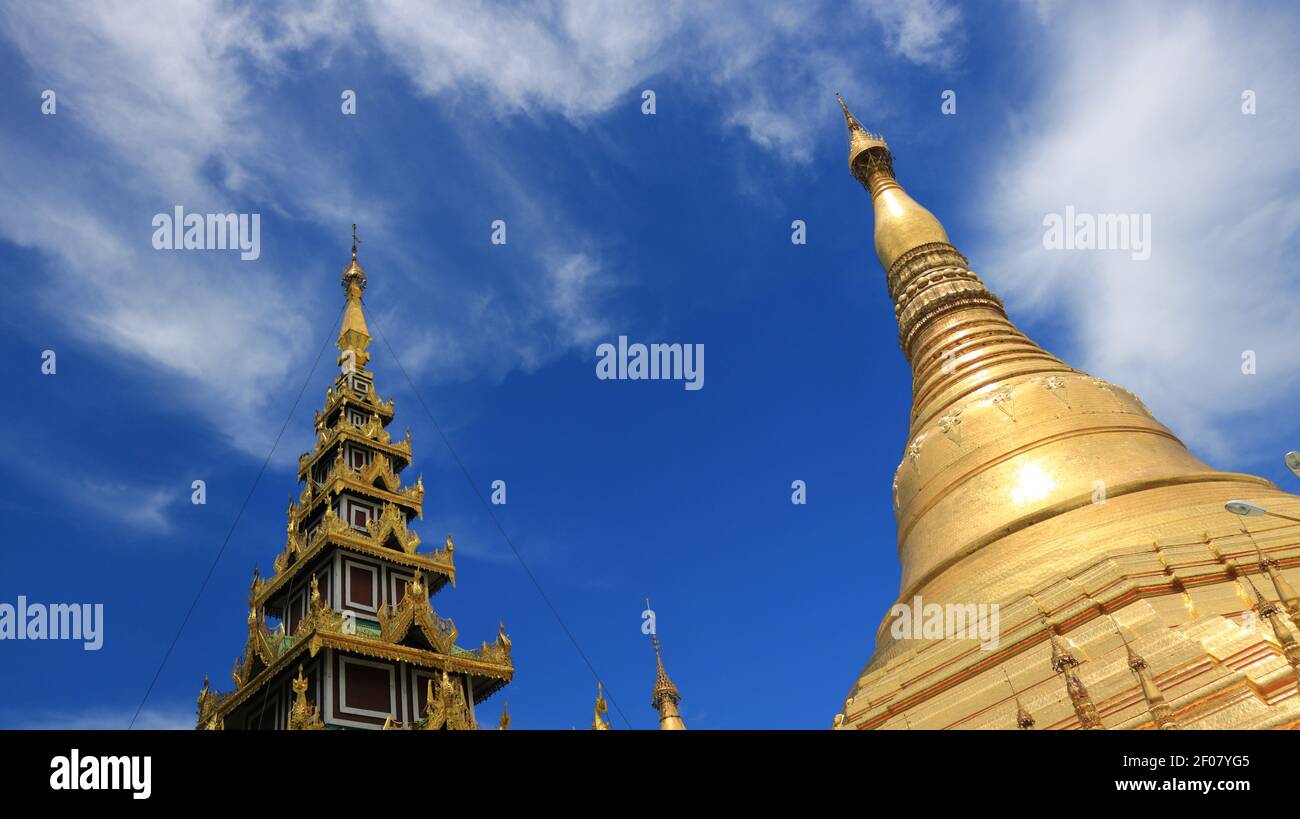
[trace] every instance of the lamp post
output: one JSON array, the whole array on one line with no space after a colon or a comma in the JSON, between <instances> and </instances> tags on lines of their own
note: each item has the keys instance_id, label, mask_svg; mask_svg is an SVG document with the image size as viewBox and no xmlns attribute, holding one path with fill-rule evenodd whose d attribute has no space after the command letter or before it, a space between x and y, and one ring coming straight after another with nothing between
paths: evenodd
<instances>
[{"instance_id":1,"label":"lamp post","mask_svg":"<svg viewBox=\"0 0 1300 819\"><path fill-rule=\"evenodd\" d=\"M1298 477L1300 477L1300 452L1296 451L1289 451L1284 457L1284 464Z\"/></svg>"},{"instance_id":2,"label":"lamp post","mask_svg":"<svg viewBox=\"0 0 1300 819\"><path fill-rule=\"evenodd\" d=\"M1225 509L1232 514L1245 517L1262 516L1269 516L1296 522L1300 522L1299 518L1272 512L1255 503L1238 499L1225 502Z\"/></svg>"},{"instance_id":3,"label":"lamp post","mask_svg":"<svg viewBox=\"0 0 1300 819\"><path fill-rule=\"evenodd\" d=\"M1300 629L1300 597L1281 574L1276 560L1263 554L1256 542L1255 545L1260 564L1272 582L1280 600L1295 625ZM1269 511L1260 505L1244 500L1231 500L1225 503L1225 509L1232 514L1244 517L1263 516L1275 517L1291 521L1300 522L1300 518L1293 517ZM1288 459L1293 454L1289 452Z\"/></svg>"}]
</instances>

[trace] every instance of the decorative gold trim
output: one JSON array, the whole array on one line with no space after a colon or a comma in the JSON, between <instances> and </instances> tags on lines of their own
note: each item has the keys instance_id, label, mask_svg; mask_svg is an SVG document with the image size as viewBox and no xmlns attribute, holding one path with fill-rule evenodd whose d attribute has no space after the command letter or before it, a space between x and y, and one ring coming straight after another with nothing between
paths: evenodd
<instances>
[{"instance_id":1,"label":"decorative gold trim","mask_svg":"<svg viewBox=\"0 0 1300 819\"><path fill-rule=\"evenodd\" d=\"M291 681L292 689L295 694L295 701L289 713L287 726L288 730L322 730L326 727L321 720L318 707L308 704L306 697L309 681L304 677L303 665L299 664L297 677Z\"/></svg>"},{"instance_id":2,"label":"decorative gold trim","mask_svg":"<svg viewBox=\"0 0 1300 819\"><path fill-rule=\"evenodd\" d=\"M298 481L304 481L326 453L330 451L336 444L352 441L395 458L403 464L402 469L410 465L412 459L410 433L408 429L405 438L395 443L383 442L370 438L360 429L344 419L333 427L327 428L319 432L316 446L312 451L299 456Z\"/></svg>"},{"instance_id":3,"label":"decorative gold trim","mask_svg":"<svg viewBox=\"0 0 1300 819\"><path fill-rule=\"evenodd\" d=\"M475 730L477 727L470 714L462 687L451 680L446 670L442 671L436 696L435 696L433 679L428 680L422 730Z\"/></svg>"},{"instance_id":4,"label":"decorative gold trim","mask_svg":"<svg viewBox=\"0 0 1300 819\"><path fill-rule=\"evenodd\" d=\"M387 503L378 517L367 521L367 529L373 541L378 545L386 546L390 539L396 542L406 554L414 554L420 543L420 538L417 532L408 530L405 516L396 504Z\"/></svg>"},{"instance_id":5,"label":"decorative gold trim","mask_svg":"<svg viewBox=\"0 0 1300 819\"><path fill-rule=\"evenodd\" d=\"M423 668L445 669L455 673L498 681L492 690L511 681L514 669L508 661L500 662L499 655L484 657L480 650L466 651L458 649L453 654L440 654L433 651L402 645L385 643L381 638L318 630L287 639L283 653L271 665L263 669L235 691L224 694L211 694L216 698L208 718L220 720L246 701L265 684L304 652L314 657L323 649L332 649L356 655L395 662L403 662ZM486 694L476 700L484 699Z\"/></svg>"},{"instance_id":6,"label":"decorative gold trim","mask_svg":"<svg viewBox=\"0 0 1300 819\"><path fill-rule=\"evenodd\" d=\"M450 541L444 548L432 553L423 553L393 549L374 539L370 532L360 532L342 522L330 507L310 544L305 544L305 537L300 533L290 534L284 550L273 561L274 575L268 581L255 578L253 588L257 605L263 605L293 577L329 544L351 551L434 573L440 577L429 588L434 593L446 582L455 583L455 565Z\"/></svg>"},{"instance_id":7,"label":"decorative gold trim","mask_svg":"<svg viewBox=\"0 0 1300 819\"><path fill-rule=\"evenodd\" d=\"M427 591L417 570L413 580L407 585L401 601L395 606L391 604L380 606L377 613L381 631L381 639L389 643L400 643L405 639L413 625L417 625L429 643L441 654L451 654L458 632L453 621L438 615L432 608Z\"/></svg>"}]
</instances>

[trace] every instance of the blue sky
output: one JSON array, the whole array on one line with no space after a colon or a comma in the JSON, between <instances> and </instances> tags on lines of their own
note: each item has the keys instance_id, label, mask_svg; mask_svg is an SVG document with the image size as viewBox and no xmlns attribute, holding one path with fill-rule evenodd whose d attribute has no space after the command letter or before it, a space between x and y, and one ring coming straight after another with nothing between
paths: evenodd
<instances>
[{"instance_id":1,"label":"blue sky","mask_svg":"<svg viewBox=\"0 0 1300 819\"><path fill-rule=\"evenodd\" d=\"M1219 468L1254 472L1294 488L1279 456L1297 446L1294 252L1300 219L1295 12L1280 5L952 4L800 4L799 10L725 4L468 6L437 12L396 3L350 3L255 12L244 4L8 5L0 13L0 248L7 274L0 333L9 399L0 440L0 507L10 525L0 601L103 602L107 637L99 653L68 643L1 643L0 726L123 726L136 708L337 317L351 221L360 224L369 323L391 343L474 482L469 484L380 339L371 348L379 392L397 401L397 430L410 426L426 490L425 542L455 534L460 584L433 599L474 645L504 620L514 644L517 679L479 712L493 718L508 697L516 728L587 726L596 683L477 498L498 478L509 487L497 517L605 682L615 727L652 728L653 657L639 620L649 595L689 727L825 728L866 658L899 579L889 485L905 440L911 383L872 243L869 199L845 169L845 135L834 92L891 142L901 183L935 213L1024 330L1075 365L1134 389L1196 452ZM333 369L326 352L138 724L188 727L204 672L224 689L243 640L247 579L283 546L285 502ZM1153 215L1153 257L1043 251L1042 217L1065 208ZM192 212L260 212L262 256L153 250L151 218L179 203ZM704 344L707 386L596 380L595 346L617 339ZM189 503L192 480L207 481L208 504ZM807 481L807 505L789 503L793 480ZM507 221L507 245L489 242L494 219ZM793 219L807 222L807 245L790 243ZM957 115L940 113L943 90L957 91ZM57 114L41 115L42 90L57 92ZM57 351L57 375L40 373L44 349ZM343 90L356 90L357 115L340 113ZM641 114L642 90L656 92L657 113ZM1241 374L1244 350L1257 353L1257 374ZM1257 114L1240 111L1245 89L1256 95Z\"/></svg>"}]
</instances>

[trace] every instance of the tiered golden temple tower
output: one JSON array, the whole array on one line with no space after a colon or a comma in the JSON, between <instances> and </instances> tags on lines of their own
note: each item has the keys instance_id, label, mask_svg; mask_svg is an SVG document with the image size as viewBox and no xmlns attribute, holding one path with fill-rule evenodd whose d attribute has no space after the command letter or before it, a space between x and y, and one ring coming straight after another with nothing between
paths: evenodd
<instances>
[{"instance_id":1,"label":"tiered golden temple tower","mask_svg":"<svg viewBox=\"0 0 1300 819\"><path fill-rule=\"evenodd\" d=\"M394 418L393 402L379 399L368 365L370 336L361 304L367 278L358 262L355 232L351 261L341 277L346 301L338 342L340 371L316 416L316 448L300 457L297 478L305 484L297 503L289 503L286 547L273 561L274 575L262 579L255 570L249 597L246 644L233 672L234 691L213 693L206 679L198 703L200 729L370 728L471 729L479 727L474 707L512 679L511 643L502 626L495 640L470 651L458 646L455 623L434 613L429 597L456 579L451 535L440 550L425 550L410 524L423 513L424 484L403 485L399 475L412 461L410 434L395 442L386 428ZM267 617L279 622L269 629Z\"/></svg>"},{"instance_id":2,"label":"tiered golden temple tower","mask_svg":"<svg viewBox=\"0 0 1300 819\"><path fill-rule=\"evenodd\" d=\"M869 132L844 108L850 139L849 169L871 195L875 216L875 245L895 306L902 348L914 375L910 434L893 485L902 578L898 601L969 612L982 603L998 605L998 639L924 639L895 637L889 616L878 630L875 651L834 720L836 728L1002 729L1243 728L1300 727L1300 601L1292 585L1300 580L1300 499L1255 476L1215 471L1199 460L1127 390L1071 368L1024 336L956 249L938 220L904 191L895 178L891 153L883 138Z\"/></svg>"}]
</instances>

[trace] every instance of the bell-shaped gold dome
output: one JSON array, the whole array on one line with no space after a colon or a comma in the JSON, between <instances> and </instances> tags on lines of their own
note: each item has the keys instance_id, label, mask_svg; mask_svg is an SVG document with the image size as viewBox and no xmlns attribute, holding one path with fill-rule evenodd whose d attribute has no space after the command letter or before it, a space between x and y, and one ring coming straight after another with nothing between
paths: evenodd
<instances>
[{"instance_id":1,"label":"bell-shaped gold dome","mask_svg":"<svg viewBox=\"0 0 1300 819\"><path fill-rule=\"evenodd\" d=\"M979 676L990 697L1006 698L1004 682L991 677L1002 657L1045 651L1050 637L1148 596L1158 601L1139 607L1151 622L1182 629L1204 614L1231 615L1250 605L1236 589L1238 569L1225 554L1242 549L1242 520L1224 510L1232 498L1258 498L1270 509L1300 518L1300 501L1255 476L1216 471L1199 460L1128 390L1071 368L1026 337L1008 318L1001 302L971 270L934 215L910 198L895 179L892 156L883 138L868 131L844 108L850 139L850 170L870 193L875 211L875 244L895 306L901 345L914 373L910 433L893 483L903 604L995 605L1003 612L996 656L975 644L895 634L892 613L877 631L876 650L845 705L842 728L884 724L899 716L941 714L930 728L969 723L983 699L947 691ZM1270 536L1288 558L1277 565L1300 567L1300 528L1272 525ZM1123 649L1110 628L1096 632L1117 652ZM1236 628L1220 617L1216 633L1226 641ZM1008 700L1008 724L1015 725L1015 705ZM1035 702L1036 719L1052 713ZM1300 695L1286 707L1300 714ZM1051 675L1044 656L1039 672Z\"/></svg>"}]
</instances>

